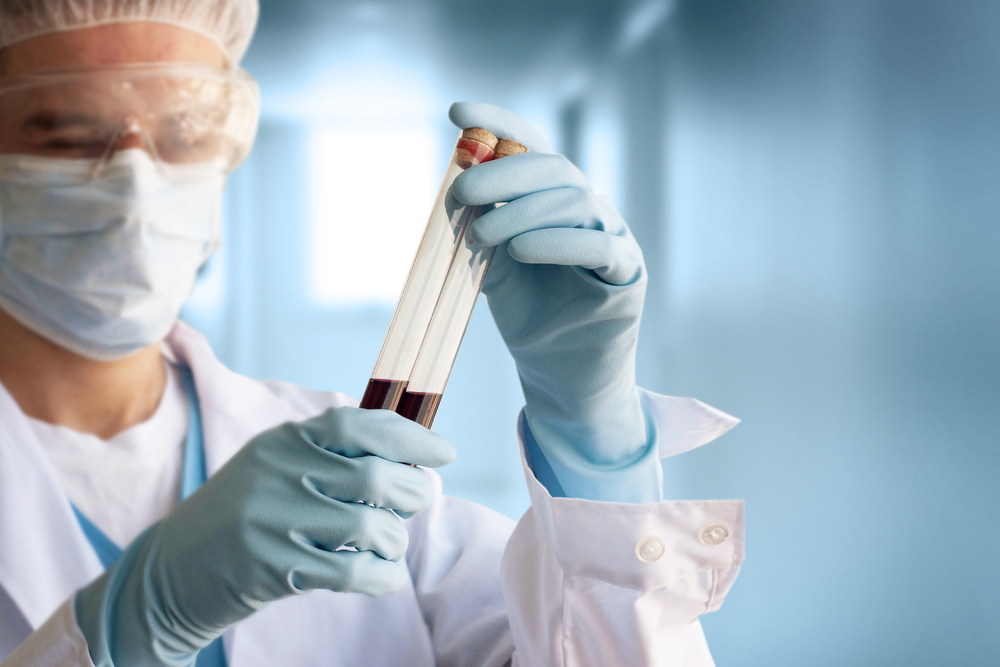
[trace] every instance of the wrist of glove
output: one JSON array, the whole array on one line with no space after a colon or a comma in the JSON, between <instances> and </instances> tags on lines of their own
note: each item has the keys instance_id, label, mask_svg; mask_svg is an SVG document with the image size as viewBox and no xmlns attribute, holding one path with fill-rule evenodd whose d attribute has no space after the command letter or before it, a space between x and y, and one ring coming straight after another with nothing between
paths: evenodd
<instances>
[{"instance_id":1,"label":"wrist of glove","mask_svg":"<svg viewBox=\"0 0 1000 667\"><path fill-rule=\"evenodd\" d=\"M436 467L454 460L454 451L442 437L391 412L338 408L303 423L289 423L258 435L168 517L144 532L106 573L76 594L76 615L96 667L123 665L189 666L196 653L236 623L278 599L319 589L380 595L405 587L409 575L402 559L409 540L401 519L429 507L434 489L426 471L405 463Z\"/></svg>"},{"instance_id":2,"label":"wrist of glove","mask_svg":"<svg viewBox=\"0 0 1000 667\"><path fill-rule=\"evenodd\" d=\"M656 425L647 408L645 398L637 391L637 400L641 405L637 419L643 425L644 441L627 454L614 459L595 460L592 452L612 449L590 446L582 447L577 443L565 442L566 433L579 430L579 426L560 424L544 417L532 419L526 412L523 431L525 448L535 477L553 497L566 497L609 502L650 503L662 501L662 470L660 466L658 436ZM620 429L626 433L631 433L633 422L629 422L629 429ZM613 447L620 452L622 447Z\"/></svg>"}]
</instances>

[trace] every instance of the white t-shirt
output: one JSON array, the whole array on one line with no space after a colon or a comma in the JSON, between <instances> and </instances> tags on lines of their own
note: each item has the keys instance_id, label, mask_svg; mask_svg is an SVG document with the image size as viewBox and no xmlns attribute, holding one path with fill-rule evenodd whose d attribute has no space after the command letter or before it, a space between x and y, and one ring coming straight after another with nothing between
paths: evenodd
<instances>
[{"instance_id":1,"label":"white t-shirt","mask_svg":"<svg viewBox=\"0 0 1000 667\"><path fill-rule=\"evenodd\" d=\"M178 370L168 364L167 385L157 410L149 420L131 427L108 440L29 418L28 419L48 458L64 491L78 509L119 546L125 547L147 527L167 515L178 503L183 454L189 416L187 404Z\"/></svg>"}]
</instances>

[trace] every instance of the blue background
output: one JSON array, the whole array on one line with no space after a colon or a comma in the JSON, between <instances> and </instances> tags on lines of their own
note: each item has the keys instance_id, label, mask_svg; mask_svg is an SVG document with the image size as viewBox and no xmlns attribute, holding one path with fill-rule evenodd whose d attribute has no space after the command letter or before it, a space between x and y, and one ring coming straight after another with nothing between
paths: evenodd
<instances>
[{"instance_id":1,"label":"blue background","mask_svg":"<svg viewBox=\"0 0 1000 667\"><path fill-rule=\"evenodd\" d=\"M542 127L557 146L611 192L645 250L651 281L639 352L639 381L649 389L703 400L744 420L734 431L708 446L664 463L668 498L746 498L748 530L747 562L724 607L702 621L719 666L1000 665L998 474L1000 470L1000 183L1000 3L900 0L733 1L359 2L264 0L259 33L244 64L260 81L265 108L255 152L229 182L226 249L213 260L184 316L208 335L222 360L241 373L361 395L391 315L391 302L327 305L310 297L310 152L315 126L342 123L314 94L339 85L334 97L382 90L389 99L414 98L441 142L434 177L439 179L455 135L444 117L451 100L482 100L509 106ZM461 458L443 472L447 492L479 501L516 518L527 506L513 432L522 399L512 365L483 303L479 304L435 426L453 442ZM364 69L361 83L336 74ZM371 201L372 211L393 206L390 198Z\"/></svg>"}]
</instances>

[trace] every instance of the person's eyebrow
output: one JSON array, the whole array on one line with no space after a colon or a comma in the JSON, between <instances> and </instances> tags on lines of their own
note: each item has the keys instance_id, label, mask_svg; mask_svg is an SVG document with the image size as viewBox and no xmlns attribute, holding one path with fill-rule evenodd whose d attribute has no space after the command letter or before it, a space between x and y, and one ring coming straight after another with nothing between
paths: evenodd
<instances>
[{"instance_id":1,"label":"person's eyebrow","mask_svg":"<svg viewBox=\"0 0 1000 667\"><path fill-rule=\"evenodd\" d=\"M92 115L70 112L62 112L44 111L33 114L22 122L22 128L47 131L56 130L68 127L87 125L101 125L101 119Z\"/></svg>"}]
</instances>

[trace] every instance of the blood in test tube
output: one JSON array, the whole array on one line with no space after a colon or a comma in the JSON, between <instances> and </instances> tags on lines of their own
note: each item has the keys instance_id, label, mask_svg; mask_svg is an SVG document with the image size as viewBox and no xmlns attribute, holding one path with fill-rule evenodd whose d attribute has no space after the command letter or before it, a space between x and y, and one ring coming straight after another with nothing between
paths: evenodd
<instances>
[{"instance_id":1,"label":"blood in test tube","mask_svg":"<svg viewBox=\"0 0 1000 667\"><path fill-rule=\"evenodd\" d=\"M451 196L451 187L456 177L466 169L493 158L498 139L489 131L479 128L470 128L463 131L457 143L440 191L412 265L360 406L366 409L396 409L405 387L456 249L462 243L463 231L481 212L480 207L466 206Z\"/></svg>"},{"instance_id":2,"label":"blood in test tube","mask_svg":"<svg viewBox=\"0 0 1000 667\"><path fill-rule=\"evenodd\" d=\"M443 395L439 393L404 392L396 410L398 414L427 428L431 428Z\"/></svg>"},{"instance_id":3,"label":"blood in test tube","mask_svg":"<svg viewBox=\"0 0 1000 667\"><path fill-rule=\"evenodd\" d=\"M409 380L396 410L399 414L428 428L432 425L443 396L444 391L494 252L495 247L476 245L468 234L475 217L470 217L463 228L432 315L417 356L411 368ZM528 151L526 147L512 140L500 139L496 146L493 160Z\"/></svg>"},{"instance_id":4,"label":"blood in test tube","mask_svg":"<svg viewBox=\"0 0 1000 667\"><path fill-rule=\"evenodd\" d=\"M365 409L391 409L384 406L394 406L398 404L406 385L406 381L392 380L386 380L371 378L368 383L359 407Z\"/></svg>"}]
</instances>

